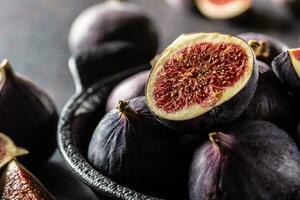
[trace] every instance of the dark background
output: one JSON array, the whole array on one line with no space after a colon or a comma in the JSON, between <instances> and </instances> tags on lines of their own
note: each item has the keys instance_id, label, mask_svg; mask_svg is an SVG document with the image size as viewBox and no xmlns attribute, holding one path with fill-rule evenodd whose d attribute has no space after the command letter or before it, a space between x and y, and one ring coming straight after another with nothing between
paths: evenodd
<instances>
[{"instance_id":1,"label":"dark background","mask_svg":"<svg viewBox=\"0 0 300 200\"><path fill-rule=\"evenodd\" d=\"M59 111L60 111L67 100L75 91L72 78L68 70L67 62L70 55L67 42L69 29L75 17L84 9L92 5L102 1L90 0L1 0L0 7L0 59L4 58L8 58L16 71L28 77L45 90L54 100ZM182 33L187 32L195 32L199 31L208 32L220 32L233 34L237 34L245 32L260 32L269 34L279 38L291 47L295 47L300 46L298 41L300 34L300 19L291 16L288 11L271 3L271 0L254 0L254 9L255 14L248 23L244 22L239 24L223 21L216 21L205 19L195 12L188 10L175 9L166 4L164 0L130 0L140 4L154 21L160 34L160 51ZM53 193L61 199L95 199L90 191L67 172L60 156L57 152L48 164L43 181Z\"/></svg>"}]
</instances>

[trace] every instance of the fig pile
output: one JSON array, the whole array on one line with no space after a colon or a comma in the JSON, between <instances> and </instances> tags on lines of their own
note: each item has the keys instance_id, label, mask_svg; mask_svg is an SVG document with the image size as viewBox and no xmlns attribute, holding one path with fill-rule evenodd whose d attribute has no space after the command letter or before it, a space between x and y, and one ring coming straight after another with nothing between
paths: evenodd
<instances>
[{"instance_id":1,"label":"fig pile","mask_svg":"<svg viewBox=\"0 0 300 200\"><path fill-rule=\"evenodd\" d=\"M300 49L289 49L281 42L268 35L252 33L241 34L240 37L218 33L191 33L182 35L171 44L153 61L151 70L137 74L123 81L113 90L107 103L108 111L95 129L88 148L88 161L100 172L120 184L142 193L165 199L222 200L242 199L247 200L265 199L270 200L298 200L300 196L300 155L299 148L300 128L298 110L300 75ZM114 109L109 108L119 99L119 105Z\"/></svg>"}]
</instances>

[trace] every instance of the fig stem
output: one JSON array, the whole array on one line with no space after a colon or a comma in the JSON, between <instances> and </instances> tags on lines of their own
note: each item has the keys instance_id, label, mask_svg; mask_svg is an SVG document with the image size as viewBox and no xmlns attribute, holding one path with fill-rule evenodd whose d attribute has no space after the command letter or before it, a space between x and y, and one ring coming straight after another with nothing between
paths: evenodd
<instances>
[{"instance_id":1,"label":"fig stem","mask_svg":"<svg viewBox=\"0 0 300 200\"><path fill-rule=\"evenodd\" d=\"M270 55L270 48L267 42L263 41L249 40L248 43L250 45L254 52L257 57L261 57L268 58Z\"/></svg>"},{"instance_id":2,"label":"fig stem","mask_svg":"<svg viewBox=\"0 0 300 200\"><path fill-rule=\"evenodd\" d=\"M128 101L124 101L120 100L118 104L117 108L120 112L122 114L126 116L138 114L130 108L129 103Z\"/></svg>"},{"instance_id":3,"label":"fig stem","mask_svg":"<svg viewBox=\"0 0 300 200\"><path fill-rule=\"evenodd\" d=\"M232 137L229 135L225 134L221 132L211 132L213 133L209 133L209 138L212 143L221 151L219 152L225 153L229 151L234 141Z\"/></svg>"}]
</instances>

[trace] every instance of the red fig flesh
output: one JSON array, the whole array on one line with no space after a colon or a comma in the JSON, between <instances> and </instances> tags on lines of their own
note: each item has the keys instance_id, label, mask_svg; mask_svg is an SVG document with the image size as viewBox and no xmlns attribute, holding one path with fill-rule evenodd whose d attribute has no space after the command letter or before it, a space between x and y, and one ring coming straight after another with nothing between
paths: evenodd
<instances>
[{"instance_id":1,"label":"red fig flesh","mask_svg":"<svg viewBox=\"0 0 300 200\"><path fill-rule=\"evenodd\" d=\"M8 165L4 173L1 178L0 183L0 196L2 200L53 200L55 199L45 187L26 169L19 163L15 159L8 164Z\"/></svg>"}]
</instances>

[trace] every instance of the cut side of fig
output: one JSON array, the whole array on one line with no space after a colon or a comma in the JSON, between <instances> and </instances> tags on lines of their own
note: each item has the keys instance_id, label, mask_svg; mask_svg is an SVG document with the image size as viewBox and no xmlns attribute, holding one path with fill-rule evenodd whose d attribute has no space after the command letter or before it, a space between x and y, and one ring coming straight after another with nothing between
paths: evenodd
<instances>
[{"instance_id":1,"label":"cut side of fig","mask_svg":"<svg viewBox=\"0 0 300 200\"><path fill-rule=\"evenodd\" d=\"M282 83L286 85L289 90L295 94L295 95L300 96L300 48L295 48L297 49L288 49L287 51L283 52L274 59L272 63L272 68L276 76L280 79Z\"/></svg>"},{"instance_id":2,"label":"cut side of fig","mask_svg":"<svg viewBox=\"0 0 300 200\"><path fill-rule=\"evenodd\" d=\"M258 76L258 70L255 56L250 46L243 40L234 36L217 33L196 33L192 34L186 34L181 36L165 49L153 67L147 82L146 91L147 103L151 111L163 122L170 125L174 124L186 128L209 128L234 121L244 110L248 105L253 95L256 88ZM185 125L189 122L190 127Z\"/></svg>"},{"instance_id":3,"label":"cut side of fig","mask_svg":"<svg viewBox=\"0 0 300 200\"><path fill-rule=\"evenodd\" d=\"M260 45L260 47L255 49L260 50L256 52L254 48L254 50L257 59L262 61L270 65L275 57L277 56L288 49L288 46L278 39L272 36L260 33L248 32L250 33L244 33L237 35L249 43L252 39L253 40L257 41Z\"/></svg>"},{"instance_id":4,"label":"cut side of fig","mask_svg":"<svg viewBox=\"0 0 300 200\"><path fill-rule=\"evenodd\" d=\"M196 5L200 12L205 16L209 18L216 19L229 19L234 18L241 15L251 8L252 4L252 0L196 0Z\"/></svg>"},{"instance_id":5,"label":"cut side of fig","mask_svg":"<svg viewBox=\"0 0 300 200\"><path fill-rule=\"evenodd\" d=\"M31 174L28 170L17 161L13 159L8 165L1 178L0 183L0 196L2 200L54 200L55 198L50 193L35 176Z\"/></svg>"},{"instance_id":6,"label":"cut side of fig","mask_svg":"<svg viewBox=\"0 0 300 200\"><path fill-rule=\"evenodd\" d=\"M21 156L27 154L28 154L28 152L27 150L16 146L12 140L7 136L4 134L0 132L0 168L1 168L13 159L17 157L17 156Z\"/></svg>"},{"instance_id":7,"label":"cut side of fig","mask_svg":"<svg viewBox=\"0 0 300 200\"><path fill-rule=\"evenodd\" d=\"M195 152L193 162L191 166L189 187L190 193L190 200L205 200L209 199L220 200L231 200L235 199L252 200L264 199L265 200L295 200L300 198L300 154L294 141L290 138L288 134L271 123L262 121L252 121L236 124L231 126L221 132L209 133L210 141L200 146Z\"/></svg>"}]
</instances>

